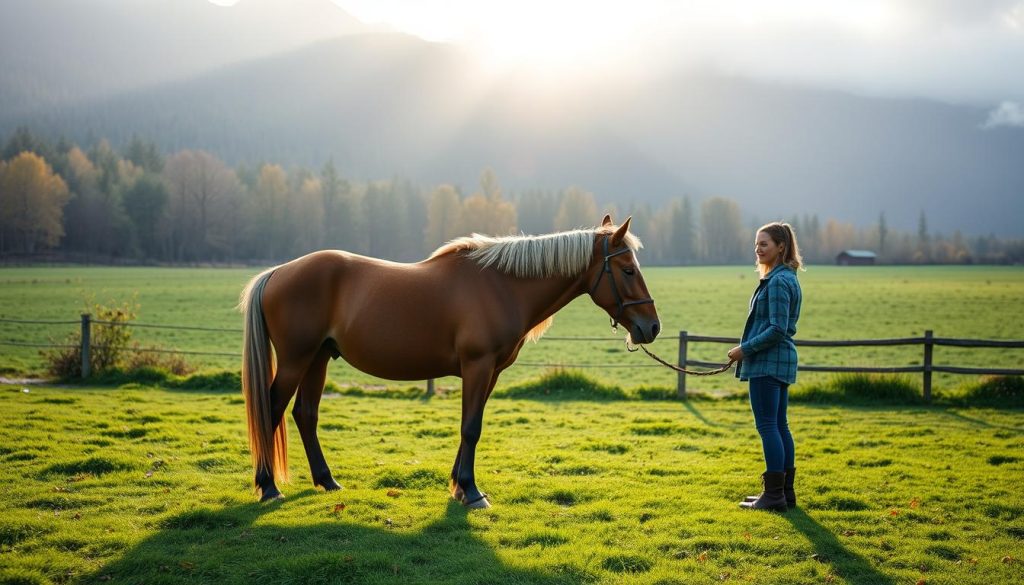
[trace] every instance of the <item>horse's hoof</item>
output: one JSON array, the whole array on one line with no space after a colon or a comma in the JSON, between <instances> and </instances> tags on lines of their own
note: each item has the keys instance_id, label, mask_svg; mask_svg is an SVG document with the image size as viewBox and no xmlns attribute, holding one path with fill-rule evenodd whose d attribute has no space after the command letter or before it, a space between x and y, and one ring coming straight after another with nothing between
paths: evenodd
<instances>
[{"instance_id":1,"label":"horse's hoof","mask_svg":"<svg viewBox=\"0 0 1024 585\"><path fill-rule=\"evenodd\" d=\"M264 492L259 502L266 502L270 501L283 500L285 497L281 492L276 489L266 492Z\"/></svg>"},{"instance_id":2,"label":"horse's hoof","mask_svg":"<svg viewBox=\"0 0 1024 585\"><path fill-rule=\"evenodd\" d=\"M326 480L318 482L317 481L315 485L320 487L328 492L335 491L343 489L341 485L336 482L333 478L327 478Z\"/></svg>"},{"instance_id":3,"label":"horse's hoof","mask_svg":"<svg viewBox=\"0 0 1024 585\"><path fill-rule=\"evenodd\" d=\"M482 494L477 498L468 502L463 499L463 505L468 509L486 509L491 507L486 494Z\"/></svg>"}]
</instances>

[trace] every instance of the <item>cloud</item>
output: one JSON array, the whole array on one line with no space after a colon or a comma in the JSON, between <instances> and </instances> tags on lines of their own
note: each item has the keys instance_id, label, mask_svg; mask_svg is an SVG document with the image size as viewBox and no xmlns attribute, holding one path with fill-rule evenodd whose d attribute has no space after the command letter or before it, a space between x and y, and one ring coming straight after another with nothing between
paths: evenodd
<instances>
[{"instance_id":1,"label":"cloud","mask_svg":"<svg viewBox=\"0 0 1024 585\"><path fill-rule=\"evenodd\" d=\"M429 40L451 42L515 58L526 55L535 63L568 62L574 70L604 73L626 70L632 73L692 67L775 81L791 82L875 96L920 98L986 107L1005 99L1024 105L1024 76L1011 73L1024 70L1024 0L732 0L609 0L597 3L581 0L492 0L333 0L334 4L364 22L380 23Z\"/></svg>"},{"instance_id":2,"label":"cloud","mask_svg":"<svg viewBox=\"0 0 1024 585\"><path fill-rule=\"evenodd\" d=\"M1003 126L1024 128L1024 108L1019 103L1008 101L1004 101L996 108L989 113L988 119L982 127L984 129L989 129Z\"/></svg>"}]
</instances>

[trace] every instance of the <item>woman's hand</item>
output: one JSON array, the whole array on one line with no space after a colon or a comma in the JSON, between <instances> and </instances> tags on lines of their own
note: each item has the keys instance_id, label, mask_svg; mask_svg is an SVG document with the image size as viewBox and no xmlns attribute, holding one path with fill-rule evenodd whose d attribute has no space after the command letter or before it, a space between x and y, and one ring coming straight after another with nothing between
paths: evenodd
<instances>
[{"instance_id":1,"label":"woman's hand","mask_svg":"<svg viewBox=\"0 0 1024 585\"><path fill-rule=\"evenodd\" d=\"M743 359L744 355L741 346L737 346L729 350L728 355L729 359L737 362Z\"/></svg>"}]
</instances>

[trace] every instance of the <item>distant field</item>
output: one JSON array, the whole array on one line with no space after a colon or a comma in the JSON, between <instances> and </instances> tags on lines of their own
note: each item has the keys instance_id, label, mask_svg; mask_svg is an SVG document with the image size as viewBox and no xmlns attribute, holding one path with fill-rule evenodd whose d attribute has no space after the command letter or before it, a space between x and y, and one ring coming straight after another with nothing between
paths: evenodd
<instances>
[{"instance_id":1,"label":"distant field","mask_svg":"<svg viewBox=\"0 0 1024 585\"><path fill-rule=\"evenodd\" d=\"M789 413L798 448L798 508L783 515L739 510L736 501L757 489L763 459L748 407L743 401L643 402L588 402L494 399L489 404L477 460L478 483L491 497L493 509L469 513L447 496L446 481L458 443L459 400L443 396L429 401L330 396L321 405L320 436L327 459L344 491L329 494L313 490L299 436L289 420L292 481L283 502L260 506L253 495L241 397L234 394L121 389L0 386L0 478L5 490L0 525L0 583L344 583L632 584L755 583L891 585L922 582L933 585L1012 583L1024 582L1024 512L1019 479L1024 473L1024 429L1019 411L927 408L868 408L794 405Z\"/></svg>"},{"instance_id":2,"label":"distant field","mask_svg":"<svg viewBox=\"0 0 1024 585\"><path fill-rule=\"evenodd\" d=\"M939 336L1003 339L1024 338L1024 267L857 267L814 266L800 275L805 297L798 339L844 339L916 336L931 328ZM135 298L141 306L139 323L241 328L241 318L234 308L239 290L258 269L120 268L0 268L0 318L77 321L85 297L104 303ZM676 334L681 328L702 335L738 336L743 326L749 297L757 278L750 267L644 268L644 272L662 318L665 333L650 349L671 360L677 353ZM545 339L524 349L519 362L601 366L583 369L588 376L625 387L675 385L675 373L655 367L643 354L627 354L619 336L608 331L607 317L584 296L559 313L547 337L606 336L607 342L574 342ZM807 365L902 365L921 363L921 347L901 348L801 348L801 361ZM135 338L144 346L155 345L183 350L221 352L240 352L240 334L135 329ZM935 360L938 364L1024 368L1024 352L1019 350L935 348ZM18 325L0 323L0 341L35 343L61 340L78 326ZM0 345L0 374L39 374L42 366L36 349ZM332 364L329 375L338 384L379 385L387 382L364 375L339 361ZM729 376L690 380L690 388L714 392L739 390L739 383ZM690 346L690 358L724 362L726 345L699 344ZM504 373L500 385L538 377L546 368L517 364ZM237 358L198 356L189 359L209 368L238 368ZM964 377L938 374L936 384L939 389L960 385ZM442 386L458 384L454 378L440 381ZM815 379L806 373L801 380Z\"/></svg>"}]
</instances>

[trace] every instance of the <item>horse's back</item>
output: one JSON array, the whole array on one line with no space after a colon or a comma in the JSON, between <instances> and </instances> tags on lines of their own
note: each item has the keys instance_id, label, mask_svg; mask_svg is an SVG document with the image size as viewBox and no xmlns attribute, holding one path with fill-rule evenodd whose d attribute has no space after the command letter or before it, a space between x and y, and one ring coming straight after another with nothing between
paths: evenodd
<instances>
[{"instance_id":1,"label":"horse's back","mask_svg":"<svg viewBox=\"0 0 1024 585\"><path fill-rule=\"evenodd\" d=\"M282 265L275 270L264 293L265 316L279 356L282 351L308 354L327 342L334 344L346 360L359 369L381 377L396 379L418 379L456 373L457 365L450 357L463 299L455 298L457 278L451 259L405 264L376 259L336 250L327 250L312 253Z\"/></svg>"}]
</instances>

